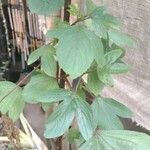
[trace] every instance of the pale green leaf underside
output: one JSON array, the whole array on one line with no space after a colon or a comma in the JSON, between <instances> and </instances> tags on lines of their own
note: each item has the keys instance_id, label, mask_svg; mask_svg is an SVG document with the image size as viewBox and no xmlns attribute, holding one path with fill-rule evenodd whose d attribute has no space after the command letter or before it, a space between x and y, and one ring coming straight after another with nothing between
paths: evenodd
<instances>
[{"instance_id":1,"label":"pale green leaf underside","mask_svg":"<svg viewBox=\"0 0 150 150\"><path fill-rule=\"evenodd\" d=\"M30 9L32 13L36 13L40 15L51 15L51 14L56 12L57 11L63 6L64 2L64 0L28 0L29 9Z\"/></svg>"},{"instance_id":2,"label":"pale green leaf underside","mask_svg":"<svg viewBox=\"0 0 150 150\"><path fill-rule=\"evenodd\" d=\"M149 150L150 146L150 136L149 136L145 134L131 131L121 130L109 130L111 131L100 130L102 131L98 132L96 136L92 138L80 147L79 150L114 150Z\"/></svg>"},{"instance_id":3,"label":"pale green leaf underside","mask_svg":"<svg viewBox=\"0 0 150 150\"><path fill-rule=\"evenodd\" d=\"M16 86L16 84L6 81L2 81L1 83L0 81L0 111L4 114L8 113L9 117L13 119L13 121L16 121L19 117L23 110L25 102L23 100L21 95L22 93L22 89L19 87L16 88ZM11 92L15 87L16 89L12 92ZM10 94L8 95L9 91L10 92L12 93ZM9 95L6 97L4 96Z\"/></svg>"}]
</instances>

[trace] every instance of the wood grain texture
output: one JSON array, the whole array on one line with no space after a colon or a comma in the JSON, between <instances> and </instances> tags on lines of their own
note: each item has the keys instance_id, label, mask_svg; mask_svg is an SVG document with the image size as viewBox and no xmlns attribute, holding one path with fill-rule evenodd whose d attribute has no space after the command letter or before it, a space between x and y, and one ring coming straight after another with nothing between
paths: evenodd
<instances>
[{"instance_id":1,"label":"wood grain texture","mask_svg":"<svg viewBox=\"0 0 150 150\"><path fill-rule=\"evenodd\" d=\"M132 66L132 68L131 72L125 75L123 75L115 77L115 84L114 88L107 88L105 89L103 94L106 96L110 96L116 99L130 107L134 112L135 114L133 118L134 122L135 121L142 126L150 130L150 1L148 0L94 0L99 4L105 4L108 6L108 10L114 15L119 17L121 19L122 23L122 31L132 36L136 41L136 47L133 49L129 49L126 54L125 61L126 62Z\"/></svg>"}]
</instances>

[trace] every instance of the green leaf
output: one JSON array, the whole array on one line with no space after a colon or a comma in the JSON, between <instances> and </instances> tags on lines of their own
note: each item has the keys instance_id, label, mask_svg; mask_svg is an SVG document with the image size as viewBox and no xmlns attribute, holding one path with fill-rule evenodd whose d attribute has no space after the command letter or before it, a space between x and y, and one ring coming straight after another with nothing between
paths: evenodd
<instances>
[{"instance_id":1,"label":"green leaf","mask_svg":"<svg viewBox=\"0 0 150 150\"><path fill-rule=\"evenodd\" d=\"M67 90L60 88L56 88L58 89L53 89L44 93L44 94L40 96L41 102L45 103L46 102L55 102L63 100L67 99L66 98L71 96L71 92Z\"/></svg>"},{"instance_id":2,"label":"green leaf","mask_svg":"<svg viewBox=\"0 0 150 150\"><path fill-rule=\"evenodd\" d=\"M124 73L128 72L130 67L127 65L123 63L116 63L111 66L107 68L109 73L113 74L117 74Z\"/></svg>"},{"instance_id":3,"label":"green leaf","mask_svg":"<svg viewBox=\"0 0 150 150\"><path fill-rule=\"evenodd\" d=\"M79 131L73 128L69 129L69 130L67 134L67 137L70 144L75 144L77 139L78 141L81 137L81 135Z\"/></svg>"},{"instance_id":4,"label":"green leaf","mask_svg":"<svg viewBox=\"0 0 150 150\"><path fill-rule=\"evenodd\" d=\"M107 73L105 69L106 68L102 69L98 69L97 71L99 80L103 82L104 84L109 86L113 86L113 79L111 75L112 74Z\"/></svg>"},{"instance_id":5,"label":"green leaf","mask_svg":"<svg viewBox=\"0 0 150 150\"><path fill-rule=\"evenodd\" d=\"M85 21L86 26L91 30L95 32L95 34L99 36L101 38L107 39L107 32L109 28L119 28L120 23L119 23L118 19L108 14L106 10L105 6L99 6L101 7L97 7L91 12L90 17L89 19Z\"/></svg>"},{"instance_id":6,"label":"green leaf","mask_svg":"<svg viewBox=\"0 0 150 150\"><path fill-rule=\"evenodd\" d=\"M69 10L68 10L71 16L77 16L79 19L80 15L80 11L78 5L72 4L70 5L69 6Z\"/></svg>"},{"instance_id":7,"label":"green leaf","mask_svg":"<svg viewBox=\"0 0 150 150\"><path fill-rule=\"evenodd\" d=\"M32 13L36 13L40 15L49 15L56 12L57 11L64 5L64 0L28 0L29 9L30 9Z\"/></svg>"},{"instance_id":8,"label":"green leaf","mask_svg":"<svg viewBox=\"0 0 150 150\"><path fill-rule=\"evenodd\" d=\"M147 135L143 133L133 132L134 131L119 130L107 131L103 130L105 131L99 131L95 136L85 143L80 146L79 150L114 150L149 150L150 146L150 136Z\"/></svg>"},{"instance_id":9,"label":"green leaf","mask_svg":"<svg viewBox=\"0 0 150 150\"><path fill-rule=\"evenodd\" d=\"M55 31L50 31L48 34L49 37L55 37L59 39L59 42L57 48L57 52L56 52L58 60L60 67L74 79L75 78L82 75L84 73L85 73L90 66L94 59L96 55L98 49L98 47L102 54L103 56L103 49L99 48L98 41L99 40L100 40L93 32L89 31L84 27L74 26L75 27L70 27L63 29ZM98 57L102 57L101 55Z\"/></svg>"},{"instance_id":10,"label":"green leaf","mask_svg":"<svg viewBox=\"0 0 150 150\"><path fill-rule=\"evenodd\" d=\"M54 29L58 29L65 28L69 26L71 25L67 22L65 21L63 21L59 18L56 18L54 21Z\"/></svg>"},{"instance_id":11,"label":"green leaf","mask_svg":"<svg viewBox=\"0 0 150 150\"><path fill-rule=\"evenodd\" d=\"M100 92L104 87L104 83L101 81L99 79L96 71L89 73L88 76L87 85L88 87L91 91L92 92L96 95L98 95Z\"/></svg>"},{"instance_id":12,"label":"green leaf","mask_svg":"<svg viewBox=\"0 0 150 150\"><path fill-rule=\"evenodd\" d=\"M123 126L117 115L118 115L116 110L116 108L114 112L113 107L112 108L110 104L109 106L109 102L107 103L108 100L104 98L100 98L100 97L96 99L95 99L92 105L92 108L95 120L99 128L102 129L110 130L123 129ZM116 102L116 103L115 102L111 104L118 103L117 104L120 106L119 103ZM120 107L117 109L121 112ZM123 106L122 104L121 106Z\"/></svg>"},{"instance_id":13,"label":"green leaf","mask_svg":"<svg viewBox=\"0 0 150 150\"><path fill-rule=\"evenodd\" d=\"M103 98L105 102L106 105L107 103L107 106L111 108L115 113L117 115L124 118L131 118L133 115L132 111L124 105L113 99L105 98Z\"/></svg>"},{"instance_id":14,"label":"green leaf","mask_svg":"<svg viewBox=\"0 0 150 150\"><path fill-rule=\"evenodd\" d=\"M103 17L106 13L106 7L104 6L97 6L99 7L95 7L95 9L91 12L90 17L93 18L99 18Z\"/></svg>"},{"instance_id":15,"label":"green leaf","mask_svg":"<svg viewBox=\"0 0 150 150\"><path fill-rule=\"evenodd\" d=\"M32 76L30 81L25 87L23 91L23 96L26 102L31 102L29 103L38 102L50 102L59 101L61 100L56 98L58 97L54 97L60 92L57 82L57 80L56 79L48 76L44 74L40 74ZM45 93L46 94L49 93L49 97L46 97Z\"/></svg>"},{"instance_id":16,"label":"green leaf","mask_svg":"<svg viewBox=\"0 0 150 150\"><path fill-rule=\"evenodd\" d=\"M94 56L95 60L98 65L99 66L103 66L103 65L105 61L104 54L104 49L103 44L100 38L98 38L93 41L94 46L93 44Z\"/></svg>"},{"instance_id":17,"label":"green leaf","mask_svg":"<svg viewBox=\"0 0 150 150\"><path fill-rule=\"evenodd\" d=\"M106 27L102 24L101 20L97 19L87 19L89 20L85 20L85 24L88 28L89 30L94 31L95 34L101 38L107 39L107 31Z\"/></svg>"},{"instance_id":18,"label":"green leaf","mask_svg":"<svg viewBox=\"0 0 150 150\"><path fill-rule=\"evenodd\" d=\"M134 40L130 37L125 34L120 32L116 30L111 30L113 29L109 30L108 34L109 32L109 36L110 40L119 46L123 46L132 47L134 46Z\"/></svg>"},{"instance_id":19,"label":"green leaf","mask_svg":"<svg viewBox=\"0 0 150 150\"><path fill-rule=\"evenodd\" d=\"M78 88L77 91L77 95L83 99L86 99L86 95L84 90L82 88Z\"/></svg>"},{"instance_id":20,"label":"green leaf","mask_svg":"<svg viewBox=\"0 0 150 150\"><path fill-rule=\"evenodd\" d=\"M20 87L16 87L16 84L6 81L2 81L1 83L0 81L0 113L1 111L3 115L4 114L8 113L8 116L15 121L18 119L24 108L25 103L23 99L22 98L21 93L22 95L22 89ZM14 88L15 90L12 92L11 92ZM10 93L9 95L7 94ZM9 96L6 96L7 95Z\"/></svg>"},{"instance_id":21,"label":"green leaf","mask_svg":"<svg viewBox=\"0 0 150 150\"><path fill-rule=\"evenodd\" d=\"M46 125L46 129L44 133L44 136L47 138L53 138L63 135L68 129L71 124L72 121L74 117L75 113L74 114L73 104L72 100L68 99L68 100L62 102L52 114L48 119Z\"/></svg>"},{"instance_id":22,"label":"green leaf","mask_svg":"<svg viewBox=\"0 0 150 150\"><path fill-rule=\"evenodd\" d=\"M112 64L119 58L120 58L123 52L121 49L115 49L117 50L112 50L105 54L106 65L107 64Z\"/></svg>"},{"instance_id":23,"label":"green leaf","mask_svg":"<svg viewBox=\"0 0 150 150\"><path fill-rule=\"evenodd\" d=\"M76 117L79 129L84 139L86 140L90 139L93 135L95 127L95 124L94 123L92 111L89 104L84 100L81 99L81 98L77 98L75 99L76 107Z\"/></svg>"},{"instance_id":24,"label":"green leaf","mask_svg":"<svg viewBox=\"0 0 150 150\"><path fill-rule=\"evenodd\" d=\"M113 28L119 28L120 24L119 20L115 17L107 13L106 7L104 6L100 6L98 7L92 12L90 16L93 20L96 19L100 21L98 23L102 24L106 29Z\"/></svg>"},{"instance_id":25,"label":"green leaf","mask_svg":"<svg viewBox=\"0 0 150 150\"><path fill-rule=\"evenodd\" d=\"M54 57L55 53L55 51L54 47L53 47L50 45L45 45L32 52L31 55L29 57L28 61L28 65L29 65L33 63L41 57L41 70L42 70L48 75L54 77L56 76L56 72L57 68L56 62Z\"/></svg>"},{"instance_id":26,"label":"green leaf","mask_svg":"<svg viewBox=\"0 0 150 150\"><path fill-rule=\"evenodd\" d=\"M87 13L88 11L89 15L96 7L96 6L92 0L86 0Z\"/></svg>"}]
</instances>

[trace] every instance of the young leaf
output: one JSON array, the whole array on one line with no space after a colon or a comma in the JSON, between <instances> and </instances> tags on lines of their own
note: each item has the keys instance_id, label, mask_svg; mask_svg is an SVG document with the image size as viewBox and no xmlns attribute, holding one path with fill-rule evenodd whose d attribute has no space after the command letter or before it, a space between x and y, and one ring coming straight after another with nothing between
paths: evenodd
<instances>
[{"instance_id":1,"label":"young leaf","mask_svg":"<svg viewBox=\"0 0 150 150\"><path fill-rule=\"evenodd\" d=\"M74 79L75 78L81 75L85 72L87 71L93 61L96 54L95 54L98 49L99 45L98 45L97 41L100 40L93 32L89 31L84 27L74 26L75 27L70 27L56 31L50 31L48 34L49 37L55 37L59 39L59 42L57 48L57 52L56 52L58 60L60 67ZM102 50L101 47L99 48L103 55L103 48Z\"/></svg>"},{"instance_id":2,"label":"young leaf","mask_svg":"<svg viewBox=\"0 0 150 150\"><path fill-rule=\"evenodd\" d=\"M71 124L72 121L74 117L74 114L73 103L71 99L67 99L67 100L62 102L52 114L48 119L46 125L46 129L44 133L44 136L47 138L53 138L63 135L68 129Z\"/></svg>"},{"instance_id":3,"label":"young leaf","mask_svg":"<svg viewBox=\"0 0 150 150\"><path fill-rule=\"evenodd\" d=\"M149 150L150 144L150 136L147 135L143 133L136 132L124 130L112 130L108 131L104 130L105 131L100 130L95 136L85 143L80 146L79 150L102 150L123 150Z\"/></svg>"},{"instance_id":4,"label":"young leaf","mask_svg":"<svg viewBox=\"0 0 150 150\"><path fill-rule=\"evenodd\" d=\"M105 62L104 53L104 49L103 44L100 38L98 38L94 40L93 43L95 46L94 48L93 46L94 54L94 58L98 66L101 66L99 67L103 66L104 62Z\"/></svg>"},{"instance_id":5,"label":"young leaf","mask_svg":"<svg viewBox=\"0 0 150 150\"><path fill-rule=\"evenodd\" d=\"M123 63L114 63L113 65L107 68L108 69L108 73L115 74L125 73L129 71L129 66Z\"/></svg>"},{"instance_id":6,"label":"young leaf","mask_svg":"<svg viewBox=\"0 0 150 150\"><path fill-rule=\"evenodd\" d=\"M95 124L94 123L92 111L89 104L86 101L79 98L77 98L75 99L76 107L76 116L79 129L84 139L86 140L90 139L93 135L95 127Z\"/></svg>"},{"instance_id":7,"label":"young leaf","mask_svg":"<svg viewBox=\"0 0 150 150\"><path fill-rule=\"evenodd\" d=\"M115 113L116 114L121 117L126 118L131 118L133 115L132 111L124 105L113 99L105 98L103 98L104 102L108 105L107 106L111 108Z\"/></svg>"},{"instance_id":8,"label":"young leaf","mask_svg":"<svg viewBox=\"0 0 150 150\"><path fill-rule=\"evenodd\" d=\"M113 130L116 129L123 129L123 126L121 122L118 117L119 116L125 118L131 118L133 114L127 107L120 103L112 99L105 98L101 97L100 97L96 99L95 100L92 105L92 108L95 119L96 120L98 125L100 128L101 129Z\"/></svg>"},{"instance_id":9,"label":"young leaf","mask_svg":"<svg viewBox=\"0 0 150 150\"><path fill-rule=\"evenodd\" d=\"M79 140L81 137L81 135L79 131L73 128L69 129L69 130L67 134L67 137L70 144L75 144L76 140Z\"/></svg>"},{"instance_id":10,"label":"young leaf","mask_svg":"<svg viewBox=\"0 0 150 150\"><path fill-rule=\"evenodd\" d=\"M89 73L88 76L87 85L88 87L91 91L92 92L96 95L98 95L100 92L104 87L104 83L101 81L99 79L96 71Z\"/></svg>"},{"instance_id":11,"label":"young leaf","mask_svg":"<svg viewBox=\"0 0 150 150\"><path fill-rule=\"evenodd\" d=\"M64 0L28 0L28 2L29 8L32 13L36 13L40 15L49 15L57 11L63 6L64 2Z\"/></svg>"},{"instance_id":12,"label":"young leaf","mask_svg":"<svg viewBox=\"0 0 150 150\"><path fill-rule=\"evenodd\" d=\"M109 33L110 40L119 46L123 46L132 47L134 46L134 40L130 37L125 34L122 33L116 30L111 29L111 31L110 29L108 33Z\"/></svg>"},{"instance_id":13,"label":"young leaf","mask_svg":"<svg viewBox=\"0 0 150 150\"><path fill-rule=\"evenodd\" d=\"M89 14L97 7L92 0L86 0L86 3L87 11Z\"/></svg>"},{"instance_id":14,"label":"young leaf","mask_svg":"<svg viewBox=\"0 0 150 150\"><path fill-rule=\"evenodd\" d=\"M101 7L97 7L91 12L90 17L91 18L85 21L85 22L87 26L90 30L94 31L96 35L97 35L101 38L107 39L107 32L109 28L118 28L120 24L119 23L118 19L117 19L114 17L106 13L106 9L105 6L99 6Z\"/></svg>"},{"instance_id":15,"label":"young leaf","mask_svg":"<svg viewBox=\"0 0 150 150\"><path fill-rule=\"evenodd\" d=\"M58 87L57 80L54 78L48 76L44 74L40 74L32 76L30 81L25 87L23 91L23 96L26 102L31 102L29 103L38 102L48 102L59 101L53 97L53 99L49 98L48 100L48 97L45 101L45 97L42 100L42 96L45 96L45 92L46 93L50 92L50 90L52 94L53 93L52 90L54 90L58 89ZM55 95L57 95L56 93Z\"/></svg>"},{"instance_id":16,"label":"young leaf","mask_svg":"<svg viewBox=\"0 0 150 150\"><path fill-rule=\"evenodd\" d=\"M71 16L77 16L79 19L80 15L80 11L78 5L72 4L70 5L69 6L69 10L68 10Z\"/></svg>"},{"instance_id":17,"label":"young leaf","mask_svg":"<svg viewBox=\"0 0 150 150\"><path fill-rule=\"evenodd\" d=\"M2 112L4 114L8 113L9 117L15 121L18 119L24 108L25 103L21 95L22 93L22 89L20 87L16 87L16 84L6 81L2 81L1 83L0 81L0 112ZM15 90L12 92L13 89L16 88ZM8 93L10 92L12 93L9 94L9 96Z\"/></svg>"},{"instance_id":18,"label":"young leaf","mask_svg":"<svg viewBox=\"0 0 150 150\"><path fill-rule=\"evenodd\" d=\"M85 20L85 24L88 28L89 30L94 31L95 34L101 38L106 39L107 39L107 31L106 27L102 24L101 20L94 18L96 19L91 19Z\"/></svg>"},{"instance_id":19,"label":"young leaf","mask_svg":"<svg viewBox=\"0 0 150 150\"><path fill-rule=\"evenodd\" d=\"M99 80L103 82L104 84L109 86L113 86L113 78L112 77L110 73L109 75L108 71L107 73L105 69L98 69L97 71Z\"/></svg>"},{"instance_id":20,"label":"young leaf","mask_svg":"<svg viewBox=\"0 0 150 150\"><path fill-rule=\"evenodd\" d=\"M121 49L115 49L117 50L112 50L105 54L105 55L106 64L110 64L109 65L114 63L118 58L120 58L123 52Z\"/></svg>"},{"instance_id":21,"label":"young leaf","mask_svg":"<svg viewBox=\"0 0 150 150\"><path fill-rule=\"evenodd\" d=\"M111 106L112 105L108 105L105 99L101 98L96 98L98 99L95 99L92 105L93 114L96 122L99 128L102 129L110 130L123 129L123 126L116 113ZM119 108L118 109L121 111Z\"/></svg>"},{"instance_id":22,"label":"young leaf","mask_svg":"<svg viewBox=\"0 0 150 150\"><path fill-rule=\"evenodd\" d=\"M54 77L56 76L56 72L57 68L56 62L54 57L55 53L55 51L54 47L53 47L50 45L47 45L43 46L31 53L31 55L29 57L28 61L28 65L29 65L33 63L41 57L41 70L42 70L48 75Z\"/></svg>"}]
</instances>

